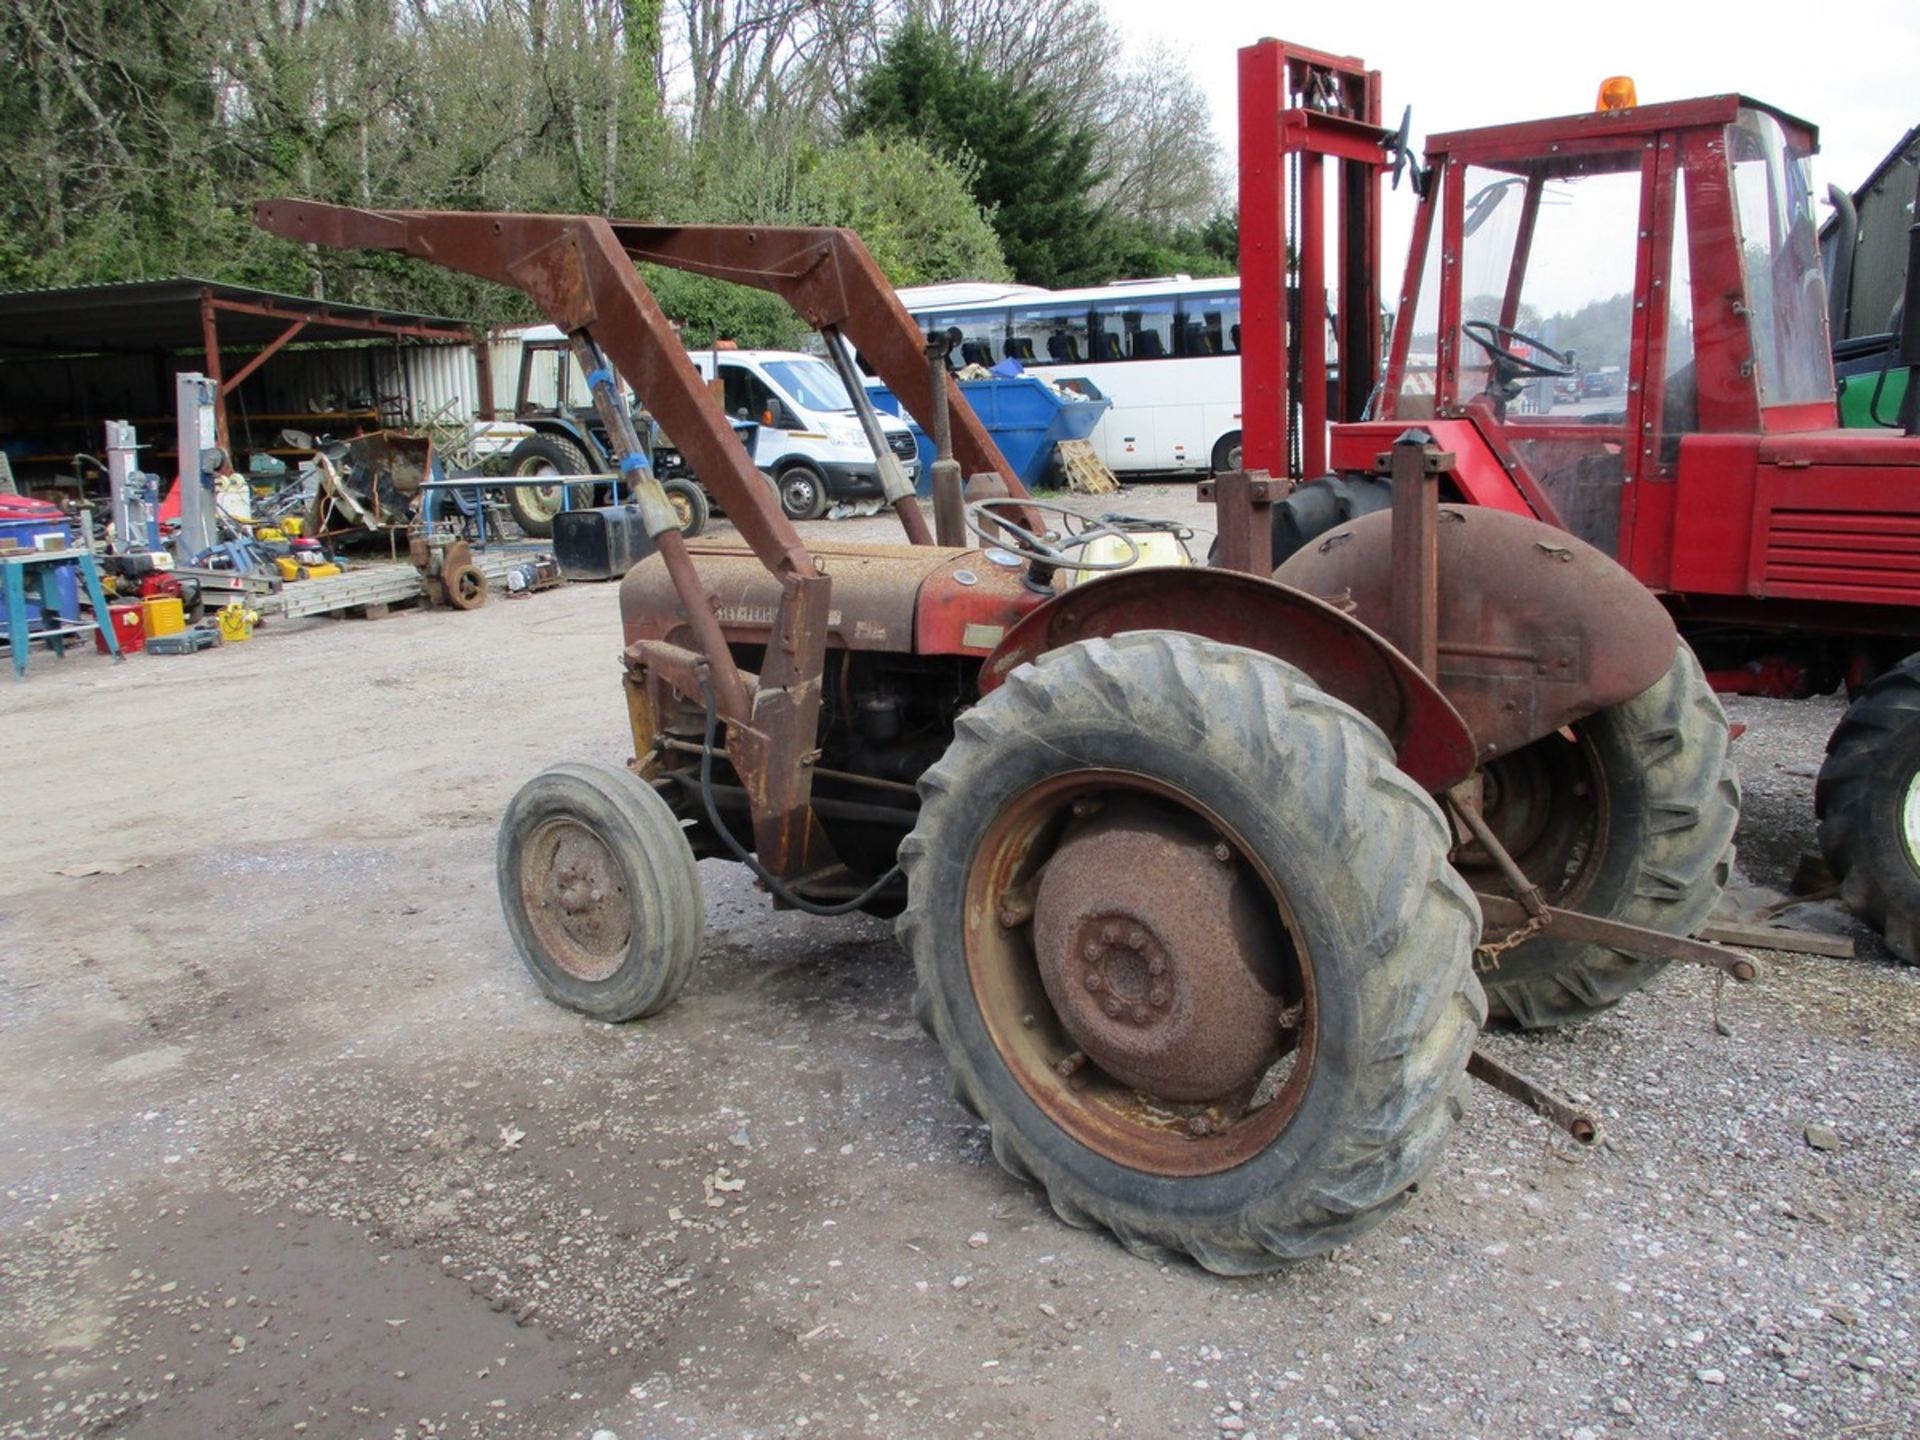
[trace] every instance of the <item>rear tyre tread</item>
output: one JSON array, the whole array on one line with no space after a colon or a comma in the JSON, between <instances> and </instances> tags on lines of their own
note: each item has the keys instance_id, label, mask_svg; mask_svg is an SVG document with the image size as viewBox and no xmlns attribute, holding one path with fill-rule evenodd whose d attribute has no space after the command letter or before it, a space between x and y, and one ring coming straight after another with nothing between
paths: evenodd
<instances>
[{"instance_id":1,"label":"rear tyre tread","mask_svg":"<svg viewBox=\"0 0 1920 1440\"><path fill-rule=\"evenodd\" d=\"M1741 796L1726 716L1690 649L1682 643L1667 674L1646 692L1579 724L1603 724L1621 729L1638 773L1645 776L1643 838L1628 881L1611 902L1591 895L1575 908L1667 934L1691 935L1711 916L1731 876ZM1590 1018L1651 981L1667 964L1602 946L1554 942L1550 937L1534 940L1510 953L1536 961L1534 971L1507 978L1483 976L1492 1016L1526 1029L1550 1028ZM1536 964L1544 954L1555 957L1545 970Z\"/></svg>"},{"instance_id":2,"label":"rear tyre tread","mask_svg":"<svg viewBox=\"0 0 1920 1440\"><path fill-rule=\"evenodd\" d=\"M1907 658L1871 682L1849 708L1831 736L1814 792L1819 846L1841 884L1841 900L1861 919L1881 930L1890 951L1909 964L1920 963L1920 875L1899 831L1899 810L1920 752L1920 654Z\"/></svg>"}]
</instances>

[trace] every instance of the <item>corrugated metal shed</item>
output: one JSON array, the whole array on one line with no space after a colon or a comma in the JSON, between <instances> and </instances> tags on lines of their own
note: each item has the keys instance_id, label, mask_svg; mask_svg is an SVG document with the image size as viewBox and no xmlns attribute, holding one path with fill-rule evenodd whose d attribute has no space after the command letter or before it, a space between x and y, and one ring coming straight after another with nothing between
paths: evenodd
<instances>
[{"instance_id":1,"label":"corrugated metal shed","mask_svg":"<svg viewBox=\"0 0 1920 1440\"><path fill-rule=\"evenodd\" d=\"M221 345L244 349L266 346L283 333L294 316L306 321L298 343L364 339L373 334L447 340L470 340L473 327L457 319L330 302L187 277L183 278L32 290L0 291L0 359L26 355L133 354L204 348L203 302L210 302L218 313Z\"/></svg>"},{"instance_id":2,"label":"corrugated metal shed","mask_svg":"<svg viewBox=\"0 0 1920 1440\"><path fill-rule=\"evenodd\" d=\"M176 372L204 373L222 381L218 419L223 443L237 451L272 443L281 426L313 415L316 429L350 428L469 420L488 406L490 369L480 363L482 338L469 323L453 318L339 303L185 277L174 279L0 293L0 425L8 452L24 465L62 466L70 452L97 450L106 419L131 419L146 429L170 428Z\"/></svg>"}]
</instances>

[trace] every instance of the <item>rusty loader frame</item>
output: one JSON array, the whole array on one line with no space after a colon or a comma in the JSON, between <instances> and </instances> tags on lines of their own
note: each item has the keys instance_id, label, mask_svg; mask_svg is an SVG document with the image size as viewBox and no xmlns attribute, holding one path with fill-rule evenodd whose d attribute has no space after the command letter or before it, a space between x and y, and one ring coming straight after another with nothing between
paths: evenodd
<instances>
[{"instance_id":1,"label":"rusty loader frame","mask_svg":"<svg viewBox=\"0 0 1920 1440\"><path fill-rule=\"evenodd\" d=\"M785 880L817 875L835 862L810 805L812 751L819 721L831 580L777 504L634 265L652 262L775 293L825 336L836 359L843 359L842 335L853 342L930 434L935 428L935 394L922 335L857 237L834 229L730 226L657 226L585 216L379 211L278 199L256 206L256 222L274 235L333 248L393 251L519 289L568 334L695 642L641 641L627 657L636 734L648 731L649 675L689 697L710 693L729 734L727 752L750 798L754 847L763 866ZM616 369L657 415L780 590L765 661L757 675L743 672L735 662L670 504L649 470L628 463L642 448L612 378ZM1027 493L950 379L946 399L955 456L967 474L996 473L1014 498ZM886 495L913 546L934 543L916 496L895 470Z\"/></svg>"}]
</instances>

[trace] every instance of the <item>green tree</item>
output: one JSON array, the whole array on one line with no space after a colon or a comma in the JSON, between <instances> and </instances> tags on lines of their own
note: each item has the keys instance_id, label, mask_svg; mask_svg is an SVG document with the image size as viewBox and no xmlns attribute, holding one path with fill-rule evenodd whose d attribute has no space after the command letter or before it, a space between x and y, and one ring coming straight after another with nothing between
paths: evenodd
<instances>
[{"instance_id":1,"label":"green tree","mask_svg":"<svg viewBox=\"0 0 1920 1440\"><path fill-rule=\"evenodd\" d=\"M934 152L971 169L972 196L989 217L1016 278L1053 287L1107 278L1103 215L1089 197L1101 178L1093 164L1097 135L1051 112L1041 97L1021 91L1012 80L965 56L956 41L917 21L905 24L888 40L879 63L863 77L844 123L849 135L903 134L920 139Z\"/></svg>"},{"instance_id":2,"label":"green tree","mask_svg":"<svg viewBox=\"0 0 1920 1440\"><path fill-rule=\"evenodd\" d=\"M956 279L1003 280L1013 278L990 218L972 198L970 163L945 159L911 136L864 134L820 154L800 177L798 219L856 231L890 282L899 287Z\"/></svg>"}]
</instances>

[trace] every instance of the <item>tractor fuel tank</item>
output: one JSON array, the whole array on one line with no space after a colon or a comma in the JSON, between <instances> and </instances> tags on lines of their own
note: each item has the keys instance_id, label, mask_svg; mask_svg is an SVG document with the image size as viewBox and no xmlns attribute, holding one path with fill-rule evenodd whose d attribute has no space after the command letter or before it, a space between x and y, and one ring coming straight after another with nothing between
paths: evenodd
<instances>
[{"instance_id":1,"label":"tractor fuel tank","mask_svg":"<svg viewBox=\"0 0 1920 1440\"><path fill-rule=\"evenodd\" d=\"M1029 590L1022 581L1023 567L995 561L995 552L946 547L825 543L809 547L821 572L831 578L827 643L834 648L897 653L987 655L1016 621L1049 597ZM740 542L697 540L686 546L730 644L766 644L781 598L780 581ZM655 555L635 566L622 583L620 600L625 645L655 639L689 644L685 615L663 561Z\"/></svg>"},{"instance_id":2,"label":"tractor fuel tank","mask_svg":"<svg viewBox=\"0 0 1920 1440\"><path fill-rule=\"evenodd\" d=\"M1437 525L1439 686L1465 720L1482 764L1586 716L1644 693L1667 672L1679 641L1672 621L1654 594L1604 553L1557 528L1529 517L1473 506L1441 505ZM1274 579L1341 606L1375 630L1391 635L1392 513L1384 510L1345 524L1296 552L1274 572Z\"/></svg>"}]
</instances>

